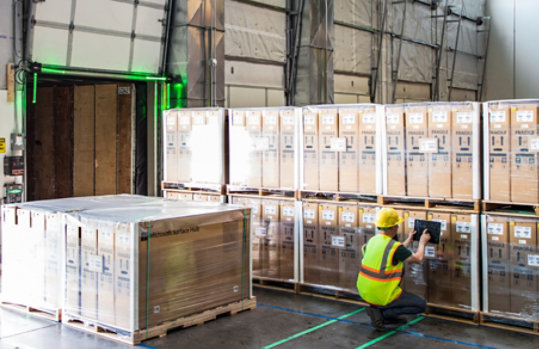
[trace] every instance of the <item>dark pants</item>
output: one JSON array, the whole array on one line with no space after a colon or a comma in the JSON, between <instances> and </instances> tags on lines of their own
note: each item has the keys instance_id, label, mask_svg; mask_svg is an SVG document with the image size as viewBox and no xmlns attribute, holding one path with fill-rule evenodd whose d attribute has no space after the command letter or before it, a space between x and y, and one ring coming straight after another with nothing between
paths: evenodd
<instances>
[{"instance_id":1,"label":"dark pants","mask_svg":"<svg viewBox=\"0 0 539 349\"><path fill-rule=\"evenodd\" d=\"M378 307L382 312L384 319L389 319L398 317L399 315L410 314L416 314L423 313L426 309L426 301L422 298L414 294L410 293L406 291L403 291L399 298L387 305L382 307Z\"/></svg>"}]
</instances>

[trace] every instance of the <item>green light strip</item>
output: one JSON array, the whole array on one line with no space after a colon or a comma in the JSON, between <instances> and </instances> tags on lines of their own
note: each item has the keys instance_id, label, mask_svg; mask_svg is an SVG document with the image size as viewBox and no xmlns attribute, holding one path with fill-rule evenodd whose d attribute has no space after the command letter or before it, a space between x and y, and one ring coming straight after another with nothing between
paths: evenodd
<instances>
[{"instance_id":1,"label":"green light strip","mask_svg":"<svg viewBox=\"0 0 539 349\"><path fill-rule=\"evenodd\" d=\"M133 80L154 81L167 81L168 78L163 76L146 75L138 74L123 74L107 73L91 72L72 70L67 70L59 68L49 67L42 66L41 71L42 73L64 75L77 75L84 76L101 77L116 78Z\"/></svg>"},{"instance_id":2,"label":"green light strip","mask_svg":"<svg viewBox=\"0 0 539 349\"><path fill-rule=\"evenodd\" d=\"M37 74L35 71L33 74L33 92L32 103L35 104L37 100Z\"/></svg>"},{"instance_id":3,"label":"green light strip","mask_svg":"<svg viewBox=\"0 0 539 349\"><path fill-rule=\"evenodd\" d=\"M361 349L366 348L376 343L381 341L386 338L391 336L401 330L410 325L418 322L424 319L424 318L425 317L421 316L391 331L360 346L355 349Z\"/></svg>"}]
</instances>

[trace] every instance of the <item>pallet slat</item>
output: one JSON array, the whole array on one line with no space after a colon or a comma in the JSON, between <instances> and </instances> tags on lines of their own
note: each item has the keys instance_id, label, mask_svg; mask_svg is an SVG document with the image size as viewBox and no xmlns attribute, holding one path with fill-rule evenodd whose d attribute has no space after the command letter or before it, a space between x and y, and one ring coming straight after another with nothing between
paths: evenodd
<instances>
[{"instance_id":1,"label":"pallet slat","mask_svg":"<svg viewBox=\"0 0 539 349\"><path fill-rule=\"evenodd\" d=\"M502 329L517 332L539 335L539 321L535 320L531 320L519 318L518 317L492 313L486 312L480 312L480 322L482 326L484 326Z\"/></svg>"},{"instance_id":2,"label":"pallet slat","mask_svg":"<svg viewBox=\"0 0 539 349\"><path fill-rule=\"evenodd\" d=\"M8 309L27 315L29 315L53 321L60 322L62 318L62 313L61 309L47 309L25 305L13 303L5 302L1 302L0 304L3 308Z\"/></svg>"},{"instance_id":3,"label":"pallet slat","mask_svg":"<svg viewBox=\"0 0 539 349\"><path fill-rule=\"evenodd\" d=\"M183 190L192 192L203 191L217 193L221 195L225 195L226 191L226 185L218 184L194 183L172 182L167 181L163 181L161 186L163 190Z\"/></svg>"}]
</instances>

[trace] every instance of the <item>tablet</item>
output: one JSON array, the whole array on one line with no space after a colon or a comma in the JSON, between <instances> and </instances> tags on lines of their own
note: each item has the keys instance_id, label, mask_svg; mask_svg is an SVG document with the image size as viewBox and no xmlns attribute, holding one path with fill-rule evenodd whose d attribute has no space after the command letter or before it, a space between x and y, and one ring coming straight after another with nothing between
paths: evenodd
<instances>
[{"instance_id":1,"label":"tablet","mask_svg":"<svg viewBox=\"0 0 539 349\"><path fill-rule=\"evenodd\" d=\"M431 237L428 243L438 244L440 240L441 232L441 223L436 221L432 221L426 220L416 219L414 223L414 229L417 233L414 235L413 240L415 241L419 241L422 234L426 228Z\"/></svg>"}]
</instances>

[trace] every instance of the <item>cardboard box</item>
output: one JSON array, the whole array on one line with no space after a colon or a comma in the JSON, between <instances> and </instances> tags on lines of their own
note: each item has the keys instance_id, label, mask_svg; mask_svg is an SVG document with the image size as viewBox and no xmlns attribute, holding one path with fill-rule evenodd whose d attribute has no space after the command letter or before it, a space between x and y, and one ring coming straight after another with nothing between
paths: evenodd
<instances>
[{"instance_id":1,"label":"cardboard box","mask_svg":"<svg viewBox=\"0 0 539 349\"><path fill-rule=\"evenodd\" d=\"M387 195L402 196L406 195L406 143L405 131L404 110L402 106L396 106L392 107L388 106L385 113L386 121L386 139L387 167Z\"/></svg>"},{"instance_id":2,"label":"cardboard box","mask_svg":"<svg viewBox=\"0 0 539 349\"><path fill-rule=\"evenodd\" d=\"M376 178L378 175L376 165L376 146L377 130L376 126L377 122L377 116L376 107L370 107L363 109L359 124L359 193L366 194L376 195Z\"/></svg>"},{"instance_id":3,"label":"cardboard box","mask_svg":"<svg viewBox=\"0 0 539 349\"><path fill-rule=\"evenodd\" d=\"M280 207L280 215L281 219L280 230L279 255L279 278L287 280L294 280L294 267L295 261L294 256L295 234L295 202L292 200L282 200Z\"/></svg>"},{"instance_id":4,"label":"cardboard box","mask_svg":"<svg viewBox=\"0 0 539 349\"><path fill-rule=\"evenodd\" d=\"M451 267L452 253L451 222L451 213L428 212L427 219L440 222L442 226L442 233L439 245L427 244L425 251L425 258L428 259L427 264L427 284L429 285L428 294L428 301L435 304L448 305L452 305L452 291L453 289Z\"/></svg>"},{"instance_id":5,"label":"cardboard box","mask_svg":"<svg viewBox=\"0 0 539 349\"><path fill-rule=\"evenodd\" d=\"M453 160L452 169L452 182L453 198L458 199L473 199L473 154L474 136L473 123L475 116L472 105L468 106L459 106L457 110L452 111L452 130L453 128L452 143Z\"/></svg>"},{"instance_id":6,"label":"cardboard box","mask_svg":"<svg viewBox=\"0 0 539 349\"><path fill-rule=\"evenodd\" d=\"M114 292L115 279L114 256L115 258L114 224L111 222L100 222L97 229L98 257L101 259L102 265L98 274L98 282L97 297L98 301L97 308L97 319L100 321L111 324L115 324Z\"/></svg>"},{"instance_id":7,"label":"cardboard box","mask_svg":"<svg viewBox=\"0 0 539 349\"><path fill-rule=\"evenodd\" d=\"M536 255L537 241L537 222L533 220L520 219L509 221L510 233L510 248L511 274L510 297L511 313L517 314L521 317L526 318L536 318L537 314L538 277L536 268L529 265L528 255Z\"/></svg>"},{"instance_id":8,"label":"cardboard box","mask_svg":"<svg viewBox=\"0 0 539 349\"><path fill-rule=\"evenodd\" d=\"M265 226L262 222L262 200L258 197L253 197L231 196L231 203L241 205L251 209L252 219L252 268L254 276L262 276L262 252L267 231Z\"/></svg>"},{"instance_id":9,"label":"cardboard box","mask_svg":"<svg viewBox=\"0 0 539 349\"><path fill-rule=\"evenodd\" d=\"M538 120L538 116L539 104L519 104L511 107L511 201L519 203L539 203L539 168L537 151L539 151Z\"/></svg>"},{"instance_id":10,"label":"cardboard box","mask_svg":"<svg viewBox=\"0 0 539 349\"><path fill-rule=\"evenodd\" d=\"M343 245L340 249L339 274L339 285L344 289L353 293L357 292L356 284L361 260L359 250L360 244L358 224L358 208L356 204L344 204L338 208L339 218L338 216L339 235L342 239ZM335 241L339 243L342 241Z\"/></svg>"},{"instance_id":11,"label":"cardboard box","mask_svg":"<svg viewBox=\"0 0 539 349\"><path fill-rule=\"evenodd\" d=\"M339 254L343 244L341 244L342 238L338 233L338 205L330 203L321 203L319 207L320 239L321 250L320 261L320 279L324 285L339 286Z\"/></svg>"},{"instance_id":12,"label":"cardboard box","mask_svg":"<svg viewBox=\"0 0 539 349\"><path fill-rule=\"evenodd\" d=\"M375 217L377 210L376 206L359 206L358 211L359 240L360 256L360 261L363 256L362 249L364 245L366 245L370 238L374 236L376 232Z\"/></svg>"},{"instance_id":13,"label":"cardboard box","mask_svg":"<svg viewBox=\"0 0 539 349\"><path fill-rule=\"evenodd\" d=\"M178 117L176 111L169 111L164 113L165 123L165 140L166 144L165 147L166 151L165 156L166 159L165 178L166 181L178 181L178 153L179 149L178 138Z\"/></svg>"},{"instance_id":14,"label":"cardboard box","mask_svg":"<svg viewBox=\"0 0 539 349\"><path fill-rule=\"evenodd\" d=\"M305 108L303 112L303 190L313 190L315 191L320 189L319 166L319 141L318 112Z\"/></svg>"},{"instance_id":15,"label":"cardboard box","mask_svg":"<svg viewBox=\"0 0 539 349\"><path fill-rule=\"evenodd\" d=\"M267 146L261 137L262 123L262 116L260 110L231 110L230 143L230 153L229 157L230 165L230 184L255 188L261 187L262 183L261 173L262 169L262 149L267 149Z\"/></svg>"},{"instance_id":16,"label":"cardboard box","mask_svg":"<svg viewBox=\"0 0 539 349\"><path fill-rule=\"evenodd\" d=\"M487 252L488 274L488 307L487 312L500 312L505 313L510 312L510 302L508 298L510 294L510 267L509 244L509 226L506 217L487 216Z\"/></svg>"},{"instance_id":17,"label":"cardboard box","mask_svg":"<svg viewBox=\"0 0 539 349\"><path fill-rule=\"evenodd\" d=\"M87 223L82 226L81 233L81 277L80 282L81 286L81 315L86 318L93 320L97 320L97 298L98 276L99 271L102 269L102 260L98 257L97 242L97 226L91 223Z\"/></svg>"},{"instance_id":18,"label":"cardboard box","mask_svg":"<svg viewBox=\"0 0 539 349\"><path fill-rule=\"evenodd\" d=\"M450 198L452 195L452 167L452 144L451 139L452 135L451 124L451 114L450 105L440 105L436 104L429 108L428 133L428 138L436 141L437 151L428 154L429 162L428 179L429 197L442 198Z\"/></svg>"},{"instance_id":19,"label":"cardboard box","mask_svg":"<svg viewBox=\"0 0 539 349\"><path fill-rule=\"evenodd\" d=\"M428 195L428 163L427 154L421 148L421 140L427 138L428 134L428 128L427 106L411 106L406 108L406 150L407 158L406 162L407 174L407 196L418 196L423 197ZM391 172L388 172L389 177L393 175Z\"/></svg>"},{"instance_id":20,"label":"cardboard box","mask_svg":"<svg viewBox=\"0 0 539 349\"><path fill-rule=\"evenodd\" d=\"M338 113L337 109L321 109L319 113L319 126L320 124L319 134L320 144L319 171L320 191L339 191L339 159L338 152L332 149L332 140L338 137L339 133L338 127L339 123Z\"/></svg>"},{"instance_id":21,"label":"cardboard box","mask_svg":"<svg viewBox=\"0 0 539 349\"><path fill-rule=\"evenodd\" d=\"M454 305L458 307L471 308L471 265L472 255L477 252L471 251L471 245L472 234L478 233L473 231L472 216L468 214L457 214L451 216L452 235L454 243L455 255L454 263L452 273L452 282L454 286L453 293L453 299Z\"/></svg>"},{"instance_id":22,"label":"cardboard box","mask_svg":"<svg viewBox=\"0 0 539 349\"><path fill-rule=\"evenodd\" d=\"M26 242L29 246L30 257L29 262L33 260L39 266L30 270L30 275L27 276L31 279L36 280L32 285L31 297L30 298L33 304L38 304L43 302L45 291L44 282L46 277L45 272L45 225L46 227L45 213L41 211L30 211L29 230L28 240Z\"/></svg>"},{"instance_id":23,"label":"cardboard box","mask_svg":"<svg viewBox=\"0 0 539 349\"><path fill-rule=\"evenodd\" d=\"M488 146L489 156L489 191L490 195L489 200L507 202L511 201L510 175L511 171L511 117L509 104L489 104L488 108L489 118L489 142Z\"/></svg>"},{"instance_id":24,"label":"cardboard box","mask_svg":"<svg viewBox=\"0 0 539 349\"><path fill-rule=\"evenodd\" d=\"M361 116L361 110L354 108L341 108L339 111L339 132L338 137L346 140L346 151L340 152L338 153L339 159L339 191L350 192L357 192L359 189L358 164L358 151L359 141L358 137L359 127L359 119Z\"/></svg>"},{"instance_id":25,"label":"cardboard box","mask_svg":"<svg viewBox=\"0 0 539 349\"><path fill-rule=\"evenodd\" d=\"M296 171L295 163L296 141L296 110L293 109L280 110L280 157L279 155L280 163L280 187L287 189L295 189L295 181Z\"/></svg>"},{"instance_id":26,"label":"cardboard box","mask_svg":"<svg viewBox=\"0 0 539 349\"><path fill-rule=\"evenodd\" d=\"M402 283L406 291L411 292L424 298L427 299L428 292L427 275L427 264L425 259L421 264L411 263L405 263L404 279ZM404 222L408 231L413 230L415 219L426 219L426 212L423 210L404 210ZM418 242L413 242L409 249L413 252L418 249Z\"/></svg>"},{"instance_id":27,"label":"cardboard box","mask_svg":"<svg viewBox=\"0 0 539 349\"><path fill-rule=\"evenodd\" d=\"M132 285L135 281L135 258L133 246L135 242L133 240L135 236L131 226L126 223L121 223L116 225L114 235L114 268L116 272L114 277L115 281L115 295L114 299L115 323L118 328L130 329L134 327L134 319L131 313L131 293ZM70 227L68 224L68 232Z\"/></svg>"},{"instance_id":28,"label":"cardboard box","mask_svg":"<svg viewBox=\"0 0 539 349\"><path fill-rule=\"evenodd\" d=\"M320 265L321 247L319 239L319 207L318 203L307 202L303 202L303 263L303 274L304 282L314 284L321 284L320 275Z\"/></svg>"},{"instance_id":29,"label":"cardboard box","mask_svg":"<svg viewBox=\"0 0 539 349\"><path fill-rule=\"evenodd\" d=\"M80 228L74 225L68 225L66 228L66 257L65 266L66 270L65 275L66 280L65 281L66 288L64 304L64 308L74 315L80 315L81 304L80 291L81 269L80 252L81 230Z\"/></svg>"},{"instance_id":30,"label":"cardboard box","mask_svg":"<svg viewBox=\"0 0 539 349\"><path fill-rule=\"evenodd\" d=\"M192 125L195 121L200 122L201 118L205 121L204 116L198 115L202 112L193 112L186 110L182 110L177 112L178 118L178 158L177 163L178 175L177 177L179 182L187 183L192 181L191 165L192 159L191 140L192 132Z\"/></svg>"},{"instance_id":31,"label":"cardboard box","mask_svg":"<svg viewBox=\"0 0 539 349\"><path fill-rule=\"evenodd\" d=\"M267 148L264 149L262 153L262 186L266 188L280 188L279 176L280 177L279 161L280 149L279 150L280 143L279 128L280 130L280 118L279 111L275 109L270 110L262 110L262 137L267 144Z\"/></svg>"},{"instance_id":32,"label":"cardboard box","mask_svg":"<svg viewBox=\"0 0 539 349\"><path fill-rule=\"evenodd\" d=\"M265 235L261 241L261 274L266 277L279 278L279 267L280 263L279 246L281 240L280 231L280 204L279 200L271 199L262 199L262 223L266 231Z\"/></svg>"},{"instance_id":33,"label":"cardboard box","mask_svg":"<svg viewBox=\"0 0 539 349\"><path fill-rule=\"evenodd\" d=\"M63 254L59 254L58 252L63 250L64 232L58 227L62 227L61 219L61 215L57 213L46 213L45 216L44 239L44 251L45 267L44 274L45 278L44 291L44 299L46 304L55 305L57 308L61 306L60 301L62 298L58 296L61 295L64 289L62 277L63 263L64 265Z\"/></svg>"}]
</instances>

